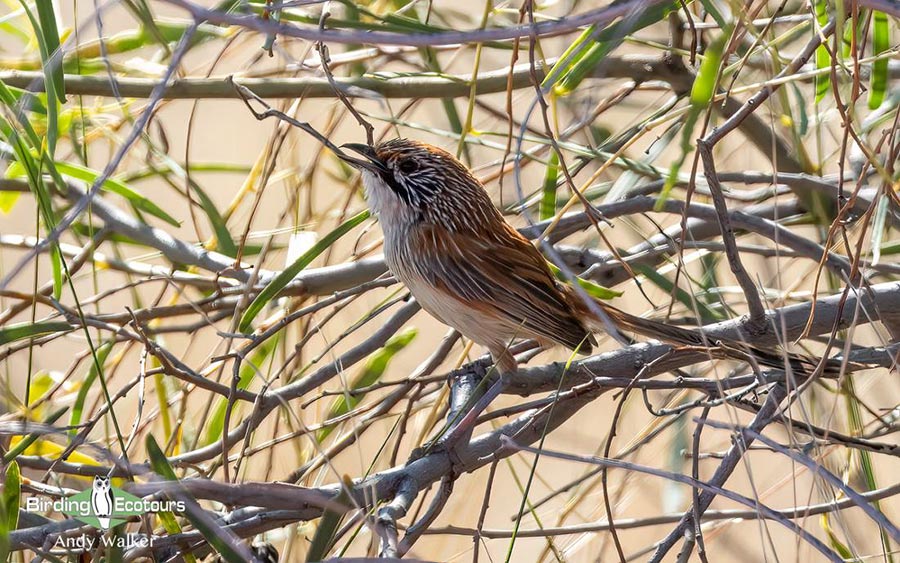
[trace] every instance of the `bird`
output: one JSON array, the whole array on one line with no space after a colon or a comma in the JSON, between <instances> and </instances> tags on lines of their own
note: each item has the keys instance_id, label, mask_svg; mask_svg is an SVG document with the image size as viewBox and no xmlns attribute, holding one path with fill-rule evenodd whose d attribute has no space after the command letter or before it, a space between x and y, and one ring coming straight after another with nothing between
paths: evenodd
<instances>
[{"instance_id":1,"label":"bird","mask_svg":"<svg viewBox=\"0 0 900 563\"><path fill-rule=\"evenodd\" d=\"M95 475L93 479L91 497L91 506L94 516L97 517L101 529L105 530L109 529L110 523L110 518L114 509L113 494L108 476Z\"/></svg>"},{"instance_id":2,"label":"bird","mask_svg":"<svg viewBox=\"0 0 900 563\"><path fill-rule=\"evenodd\" d=\"M543 346L555 343L584 354L592 352L595 331L602 331L606 323L594 312L599 306L616 328L677 345L712 347L721 355L784 369L786 361L797 371L812 371L817 361L795 354L782 354L750 347L740 342L717 339L713 342L702 332L634 315L598 300L593 308L570 286L556 279L542 253L504 219L482 184L463 163L443 149L411 139L396 138L373 145L349 142L341 147L356 154L341 151L337 156L360 171L367 201L383 230L385 262L394 276L403 283L425 311L489 351L501 376L518 370L516 359L509 351L510 342L517 338L536 338Z\"/></svg>"}]
</instances>

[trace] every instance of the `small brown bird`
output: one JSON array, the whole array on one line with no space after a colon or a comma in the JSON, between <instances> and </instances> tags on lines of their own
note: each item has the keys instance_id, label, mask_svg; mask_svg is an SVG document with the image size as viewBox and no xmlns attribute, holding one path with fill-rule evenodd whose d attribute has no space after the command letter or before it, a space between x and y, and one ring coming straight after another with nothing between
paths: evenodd
<instances>
[{"instance_id":1,"label":"small brown bird","mask_svg":"<svg viewBox=\"0 0 900 563\"><path fill-rule=\"evenodd\" d=\"M516 361L507 349L511 339L529 337L589 354L592 348L591 329L601 330L603 325L571 287L557 281L542 254L526 239L507 223L491 201L482 184L455 157L441 149L413 140L393 139L373 147L362 144L344 144L364 158L339 153L340 157L361 171L369 205L381 224L384 234L384 256L389 269L404 284L428 313L490 351L501 374L516 370ZM676 344L704 346L707 342L700 332L631 315L602 302L597 303L617 327ZM807 359L750 349L730 342L723 354L747 359L748 351L762 364L784 368L785 360L810 365Z\"/></svg>"}]
</instances>

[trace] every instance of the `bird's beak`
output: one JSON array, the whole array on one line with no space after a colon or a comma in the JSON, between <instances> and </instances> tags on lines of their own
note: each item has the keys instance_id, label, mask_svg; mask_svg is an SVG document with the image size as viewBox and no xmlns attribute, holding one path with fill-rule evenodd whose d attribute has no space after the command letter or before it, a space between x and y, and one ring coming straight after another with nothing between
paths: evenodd
<instances>
[{"instance_id":1,"label":"bird's beak","mask_svg":"<svg viewBox=\"0 0 900 563\"><path fill-rule=\"evenodd\" d=\"M356 168L363 170L367 170L377 174L385 173L388 170L385 164L378 156L374 148L370 145L359 143L349 143L341 145L341 149L349 149L361 155L364 158L358 158L342 152L338 153L339 158Z\"/></svg>"}]
</instances>

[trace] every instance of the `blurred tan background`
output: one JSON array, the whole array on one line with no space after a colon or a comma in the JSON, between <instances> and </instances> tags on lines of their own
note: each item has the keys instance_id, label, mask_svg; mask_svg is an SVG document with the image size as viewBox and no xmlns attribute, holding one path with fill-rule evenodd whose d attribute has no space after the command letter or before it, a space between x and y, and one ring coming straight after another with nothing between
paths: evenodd
<instances>
[{"instance_id":1,"label":"blurred tan background","mask_svg":"<svg viewBox=\"0 0 900 563\"><path fill-rule=\"evenodd\" d=\"M164 140L167 156L179 162L231 164L241 168L237 172L191 173L221 211L236 206L227 223L236 242L249 224L249 243L264 244L271 237L276 247L266 255L264 266L275 271L284 266L288 237L297 229L321 235L366 206L356 177L346 179L333 156L300 130L289 132L267 186L256 184L243 196L253 163L263 162L278 123L256 120L238 100L164 101L147 132L157 146ZM709 561L817 561L819 555L785 528L762 520L726 520L704 526ZM214 41L189 52L182 69L186 76L214 75L261 76L315 55L308 43L279 38L274 59L263 55L260 35L244 32L230 42ZM802 467L765 450L748 453L726 486L777 508L824 502L830 494ZM441 99L421 99L393 125L388 123L407 101L354 99L353 104L376 125L376 137L409 136L458 152ZM617 518L642 518L683 511L690 506L690 488L659 479L611 469L610 482ZM499 206L517 202L512 174L505 175L502 188L496 178L507 126L505 118L475 106L468 155L474 168ZM83 334L75 333L26 354L19 353L0 362L0 371L16 397L24 396L26 370L64 374L71 369L80 378L88 368ZM608 532L517 538L509 561L615 561L616 557ZM603 494L595 478L587 484L559 494L522 519L521 530L604 521ZM587 455L600 454L611 425L615 399L609 392L546 438L547 449ZM520 453L499 463L483 528L511 531L534 456ZM761 259L746 258L754 277L780 294L767 303L773 308L808 297L816 267L811 261ZM634 462L689 475L692 420L700 411L691 411L627 459ZM157 178L133 181L132 185L182 222L180 230L151 219L151 223L192 244L213 235L201 211L189 212L182 193ZM389 416L369 430L360 441L303 484L312 486L366 473L396 420ZM242 464L239 481L284 479L311 454L311 440L300 437L250 455ZM131 128L111 100L85 97L80 99L98 125L88 161L100 171ZM364 141L364 132L333 98L302 100L294 114L341 143ZM368 292L332 317L302 351L302 366L385 299L398 295L398 286ZM436 348L448 329L421 311L406 325L419 329L418 337L391 362L383 380L402 380ZM449 503L434 526L475 527L485 494L487 470L459 478ZM661 86L649 84L598 118L596 125L617 135L671 98ZM162 335L166 347L198 372L227 350L224 337L209 328L187 334ZM882 559L878 530L859 510L833 513L830 523L864 561ZM560 130L629 81L594 79L554 107ZM625 404L612 451L621 451L639 441L664 420L651 415L636 391ZM464 534L425 535L409 555L435 561L473 561L473 540ZM380 230L372 220L343 239L311 268L379 254ZM528 498L534 503L593 467L541 457ZM158 281L122 291L88 308L119 313L127 306L179 300L173 289ZM721 171L771 170L771 163L736 133L716 150ZM877 409L893 409L897 395L896 379L876 370L854 375L859 397ZM302 561L316 523L308 523L265 534L289 561ZM35 198L24 194L12 213L0 216L0 233L35 234ZM173 410L182 412L184 437L201 433L208 396L195 390L179 399ZM641 217L604 227L606 235L622 250L655 233L652 223ZM810 417L845 428L843 398L819 391L806 406ZM82 269L75 282L82 299L127 281L119 271ZM673 528L668 524L618 531L627 555L637 555ZM97 37L89 2L60 2L64 27L80 21L79 43ZM440 1L431 9L467 29L483 10L482 3ZM439 50L438 59L445 73L466 74L473 72L474 46ZM139 349L132 346L107 375L113 391L138 374ZM839 146L832 112L825 110L830 120L810 143L828 163ZM413 71L402 59L418 60L418 53L408 50L367 63L369 72ZM363 339L393 312L393 308L338 344L315 367L331 360ZM14 288L26 291L50 278L43 258L17 276ZM651 309L632 281L616 288L625 292L614 304L639 314ZM147 48L114 59L130 69L156 69L158 50ZM416 444L432 411L425 407L412 415L399 460ZM133 18L117 5L103 15L106 35L134 28ZM510 549L510 539L482 539L480 561L503 561ZM309 325L297 322L286 330L273 359L278 367ZM117 171L122 175L146 168L147 145L139 140ZM878 456L875 471L881 487L896 482L900 463L890 456ZM330 398L301 409L298 400L293 413L308 425L324 419L331 404ZM705 429L702 442L704 453L721 453L731 444L727 432ZM483 72L509 66L509 51L484 49L479 64ZM544 168L532 162L523 168L522 185L529 195L541 186ZM525 87L511 94L515 118L523 118L535 92ZM271 416L252 438L254 446L285 432L284 413L277 431ZM722 406L713 411L713 419L738 424L750 421L748 413ZM546 57L562 54L575 35L542 40L541 46ZM129 245L116 246L121 255L164 265L166 260ZM125 427L131 423L137 399L132 392L115 409ZM589 9L593 4L560 2L542 12L551 16ZM656 25L639 33L646 42L667 43L667 26ZM150 432L161 432L153 393L143 413ZM658 46L629 42L614 53L660 54ZM0 269L4 272L23 256L20 250L1 247ZM645 280L642 286L654 304L665 306L671 297ZM366 531L352 542L347 554L365 555L372 536ZM586 232L565 242L605 249L597 235ZM879 342L875 327L861 326L854 335L855 343ZM627 152L641 158L659 135L647 134ZM507 93L478 96L478 102L503 111ZM818 516L796 522L820 538L827 538ZM358 364L330 382L327 390L338 390L359 372ZM435 373L446 373L462 360L459 343ZM568 358L564 350L542 352L531 365ZM657 409L675 400L669 393L648 392L649 399ZM716 456L700 460L701 477L708 477L719 464ZM843 477L853 486L860 485L858 467L852 459ZM159 18L184 15L164 3L152 3ZM735 286L726 263L719 261L720 284ZM889 499L880 505L889 519L897 517L898 501ZM766 433L784 444L791 438L775 424ZM674 142L655 163L665 165L678 153ZM109 425L98 425L91 437L99 440L111 437ZM676 224L680 217L651 214L661 226ZM74 393L61 390L51 403L70 404ZM739 508L734 502L717 498L711 509ZM56 153L62 161L70 157L71 144L64 141ZM2 45L10 58L18 43L6 36ZM825 464L840 472L848 460L834 458ZM460 115L466 116L468 99L453 100ZM612 167L600 181L614 181L622 171ZM700 277L703 264L694 259L687 270ZM492 409L515 404L519 399L502 397ZM600 350L616 349L617 344L602 336ZM303 68L297 76L321 75L317 68ZM766 240L746 235L740 242L764 244ZM227 385L230 368L214 375ZM388 468L382 453L372 469ZM739 294L726 299L740 312ZM529 124L543 130L538 111ZM101 396L92 392L88 404L95 408ZM67 485L82 489L87 483L67 479ZM323 320L327 310L312 316L311 325ZM592 164L578 177L583 181L597 166ZM510 222L521 226L525 220L509 213ZM711 364L699 364L692 373L708 371ZM269 100L285 110L291 101ZM16 320L27 321L32 313L26 310ZM123 209L122 199L105 196ZM145 101L136 100L130 111L136 111ZM671 279L673 267L659 269ZM215 327L229 331L227 319ZM476 346L467 358L484 353ZM245 405L231 420L248 413ZM67 288L62 300L73 303ZM344 48L332 45L332 57ZM269 307L259 320L276 312ZM251 203L261 190L257 209ZM0 310L10 304L0 297ZM39 307L38 318L50 311ZM259 256L244 259L254 265Z\"/></svg>"}]
</instances>

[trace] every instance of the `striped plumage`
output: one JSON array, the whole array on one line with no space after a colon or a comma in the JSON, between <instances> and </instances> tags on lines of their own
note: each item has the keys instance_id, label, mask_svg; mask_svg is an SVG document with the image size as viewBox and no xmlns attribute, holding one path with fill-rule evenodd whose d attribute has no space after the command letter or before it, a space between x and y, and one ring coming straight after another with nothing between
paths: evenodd
<instances>
[{"instance_id":1,"label":"striped plumage","mask_svg":"<svg viewBox=\"0 0 900 563\"><path fill-rule=\"evenodd\" d=\"M515 362L505 351L511 339L533 337L586 352L591 350L590 333L572 309L566 288L555 280L541 254L505 221L478 180L455 158L441 149L406 139L395 139L379 145L372 156L383 165L381 169L363 168L363 180L370 206L379 219L385 236L385 259L392 273L406 285L424 309L438 319L490 350L502 371L515 370Z\"/></svg>"},{"instance_id":2,"label":"striped plumage","mask_svg":"<svg viewBox=\"0 0 900 563\"><path fill-rule=\"evenodd\" d=\"M480 182L456 158L441 149L412 140L394 139L373 147L359 144L344 145L363 155L362 159L340 153L340 157L361 170L369 206L382 224L385 242L385 258L390 271L403 283L426 311L467 337L489 349L501 372L516 370L516 362L506 349L513 338L536 338L544 343L557 343L587 353L592 347L591 328L602 329L602 324L573 290L555 279L541 253L503 219ZM674 343L701 346L707 343L702 333L632 315L603 303L598 303L617 327ZM721 343L716 354L746 359L749 351L759 363L783 368L786 358L797 370L810 363L806 358L751 349L734 342Z\"/></svg>"}]
</instances>

